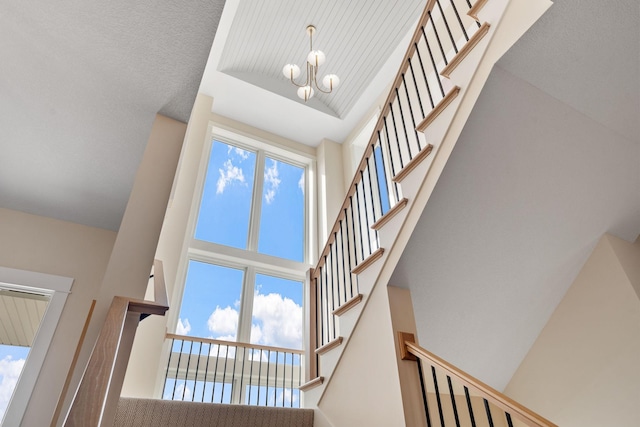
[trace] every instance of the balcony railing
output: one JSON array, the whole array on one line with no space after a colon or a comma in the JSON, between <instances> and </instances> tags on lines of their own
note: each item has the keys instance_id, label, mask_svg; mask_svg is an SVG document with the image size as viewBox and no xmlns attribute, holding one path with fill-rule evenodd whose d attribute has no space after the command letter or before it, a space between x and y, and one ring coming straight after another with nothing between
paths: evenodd
<instances>
[{"instance_id":1,"label":"balcony railing","mask_svg":"<svg viewBox=\"0 0 640 427\"><path fill-rule=\"evenodd\" d=\"M163 399L218 403L227 403L282 407L300 407L300 393L298 389L302 381L303 351L297 350L264 346L252 344L167 334L167 340L171 350L165 373Z\"/></svg>"}]
</instances>

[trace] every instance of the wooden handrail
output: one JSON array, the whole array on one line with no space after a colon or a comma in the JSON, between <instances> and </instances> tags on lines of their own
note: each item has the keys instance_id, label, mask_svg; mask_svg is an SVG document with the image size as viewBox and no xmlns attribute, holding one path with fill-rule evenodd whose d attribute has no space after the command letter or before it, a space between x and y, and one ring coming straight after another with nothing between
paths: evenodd
<instances>
[{"instance_id":1,"label":"wooden handrail","mask_svg":"<svg viewBox=\"0 0 640 427\"><path fill-rule=\"evenodd\" d=\"M64 398L67 394L75 367L80 354L93 313L97 301L94 299L91 304L75 351L66 379L59 397L57 405L51 423L51 427L55 427L56 426L61 413L64 401Z\"/></svg>"},{"instance_id":2,"label":"wooden handrail","mask_svg":"<svg viewBox=\"0 0 640 427\"><path fill-rule=\"evenodd\" d=\"M154 262L154 299L155 303L164 306L169 307L167 290L165 280L163 265L162 261L155 259Z\"/></svg>"},{"instance_id":3,"label":"wooden handrail","mask_svg":"<svg viewBox=\"0 0 640 427\"><path fill-rule=\"evenodd\" d=\"M451 377L456 379L498 407L530 426L537 427L558 427L557 425L539 415L481 381L451 364L439 357L416 344L414 334L399 332L398 335L401 352L401 356L403 360L415 360L416 357L429 363L433 366L444 370Z\"/></svg>"},{"instance_id":4,"label":"wooden handrail","mask_svg":"<svg viewBox=\"0 0 640 427\"><path fill-rule=\"evenodd\" d=\"M409 67L409 60L412 56L415 50L415 45L421 37L421 27L425 26L430 18L429 13L434 7L436 0L428 0L427 4L420 18L413 35L409 46L406 52L401 66L397 73L390 91L386 99L366 148L348 190L333 227L329 233L329 237L319 257L318 263L314 269L314 274L319 274L321 268L324 264L324 256L329 253L331 245L334 241L333 234L339 230L340 223L344 216L344 209L350 206L349 198L355 194L356 188L361 179L359 172L366 170L367 162L373 151L373 147L377 138L377 133L383 129L384 119L390 111L390 104L395 95L394 89L399 86L402 81L402 77Z\"/></svg>"},{"instance_id":5,"label":"wooden handrail","mask_svg":"<svg viewBox=\"0 0 640 427\"><path fill-rule=\"evenodd\" d=\"M291 349L280 347L276 347L253 344L243 342L229 341L181 335L169 333L166 333L166 338L188 341L221 345L232 347L243 347L252 349L274 351L303 355L305 351L297 349Z\"/></svg>"},{"instance_id":6,"label":"wooden handrail","mask_svg":"<svg viewBox=\"0 0 640 427\"><path fill-rule=\"evenodd\" d=\"M63 426L76 427L92 427L102 425L104 412L114 385L122 386L121 381L114 381L114 373L117 364L127 363L131 348L124 348L121 342L127 326L136 327L141 317L152 314L159 315L164 315L169 308L167 301L162 262L155 260L154 265L154 277L160 278L154 281L154 297L160 301L148 301L118 296L114 297L82 378ZM130 313L141 314L133 319L127 315ZM127 355L125 361L120 355ZM129 342L133 344L133 334Z\"/></svg>"}]
</instances>

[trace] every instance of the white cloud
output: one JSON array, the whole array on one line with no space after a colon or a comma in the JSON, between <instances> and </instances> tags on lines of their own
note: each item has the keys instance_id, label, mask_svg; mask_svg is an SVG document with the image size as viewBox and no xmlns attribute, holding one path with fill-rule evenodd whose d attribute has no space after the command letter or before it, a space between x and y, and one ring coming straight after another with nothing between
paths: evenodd
<instances>
[{"instance_id":1,"label":"white cloud","mask_svg":"<svg viewBox=\"0 0 640 427\"><path fill-rule=\"evenodd\" d=\"M224 164L224 169L219 169L220 177L218 178L217 185L216 194L222 194L226 186L233 181L237 181L240 183L245 183L244 175L242 169L237 167L232 164L231 159L227 159Z\"/></svg>"},{"instance_id":2,"label":"white cloud","mask_svg":"<svg viewBox=\"0 0 640 427\"><path fill-rule=\"evenodd\" d=\"M270 391L269 396L268 406L287 407L294 406L292 407L297 407L297 401L298 399L296 395L293 395L291 389L285 389L275 390L274 391ZM276 394L276 390L277 392L277 397Z\"/></svg>"},{"instance_id":3,"label":"white cloud","mask_svg":"<svg viewBox=\"0 0 640 427\"><path fill-rule=\"evenodd\" d=\"M246 160L249 156L250 153L247 151L237 147L229 146L228 149L228 153L229 155L232 151L243 160Z\"/></svg>"},{"instance_id":4,"label":"white cloud","mask_svg":"<svg viewBox=\"0 0 640 427\"><path fill-rule=\"evenodd\" d=\"M260 294L258 290L254 298L253 317L259 322L252 325L251 340L256 343L273 346L293 348L301 348L302 344L302 307L289 298L283 296L279 294L273 293L266 295Z\"/></svg>"},{"instance_id":5,"label":"white cloud","mask_svg":"<svg viewBox=\"0 0 640 427\"><path fill-rule=\"evenodd\" d=\"M179 384L176 388L173 398L173 400L191 400L192 398L192 392L190 388L184 382Z\"/></svg>"},{"instance_id":6,"label":"white cloud","mask_svg":"<svg viewBox=\"0 0 640 427\"><path fill-rule=\"evenodd\" d=\"M259 361L266 362L269 360L268 355L268 351L264 350L260 350L256 349L249 353L249 360L254 361Z\"/></svg>"},{"instance_id":7,"label":"white cloud","mask_svg":"<svg viewBox=\"0 0 640 427\"><path fill-rule=\"evenodd\" d=\"M6 356L4 359L0 360L0 420L2 419L10 400L25 362L25 359L12 360L14 359L10 356Z\"/></svg>"},{"instance_id":8,"label":"white cloud","mask_svg":"<svg viewBox=\"0 0 640 427\"><path fill-rule=\"evenodd\" d=\"M304 195L305 187L305 176L304 171L303 171L298 182L298 186L299 188L303 193Z\"/></svg>"},{"instance_id":9,"label":"white cloud","mask_svg":"<svg viewBox=\"0 0 640 427\"><path fill-rule=\"evenodd\" d=\"M272 165L265 169L264 177L266 190L265 197L267 204L271 204L274 199L280 183L279 174L277 167L277 162L272 159Z\"/></svg>"},{"instance_id":10,"label":"white cloud","mask_svg":"<svg viewBox=\"0 0 640 427\"><path fill-rule=\"evenodd\" d=\"M228 306L224 308L217 306L213 313L210 316L207 323L209 331L219 339L224 339L219 335L233 336L235 341L235 334L237 333L238 321L238 311Z\"/></svg>"},{"instance_id":11,"label":"white cloud","mask_svg":"<svg viewBox=\"0 0 640 427\"><path fill-rule=\"evenodd\" d=\"M186 317L184 321L184 323L180 317L176 328L176 334L179 335L186 335L190 332L191 328L190 322Z\"/></svg>"},{"instance_id":12,"label":"white cloud","mask_svg":"<svg viewBox=\"0 0 640 427\"><path fill-rule=\"evenodd\" d=\"M213 344L210 349L209 356L214 357L218 357L223 358L227 357L230 358L234 358L236 353L237 348L235 346L221 345ZM232 339L225 337L215 338L220 340L229 341L235 341L235 336L233 336Z\"/></svg>"}]
</instances>

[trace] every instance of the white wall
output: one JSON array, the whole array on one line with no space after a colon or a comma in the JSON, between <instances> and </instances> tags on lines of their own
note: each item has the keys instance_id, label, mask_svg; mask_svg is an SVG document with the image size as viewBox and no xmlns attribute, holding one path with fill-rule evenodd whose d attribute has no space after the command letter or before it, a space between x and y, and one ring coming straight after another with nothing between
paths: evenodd
<instances>
[{"instance_id":1,"label":"white wall","mask_svg":"<svg viewBox=\"0 0 640 427\"><path fill-rule=\"evenodd\" d=\"M506 394L564 427L592 427L609 426L630 427L640 425L640 363L640 299L634 290L639 277L629 273L640 265L640 244L632 244L605 234L596 247L506 388Z\"/></svg>"}]
</instances>

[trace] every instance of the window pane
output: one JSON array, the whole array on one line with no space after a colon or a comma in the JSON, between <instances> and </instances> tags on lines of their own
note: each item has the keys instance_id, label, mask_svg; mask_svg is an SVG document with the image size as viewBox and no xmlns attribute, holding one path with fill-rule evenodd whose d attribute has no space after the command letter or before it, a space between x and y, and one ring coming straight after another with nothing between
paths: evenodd
<instances>
[{"instance_id":1,"label":"window pane","mask_svg":"<svg viewBox=\"0 0 640 427\"><path fill-rule=\"evenodd\" d=\"M304 169L266 157L264 182L258 251L262 253L301 262L304 256Z\"/></svg>"},{"instance_id":2,"label":"window pane","mask_svg":"<svg viewBox=\"0 0 640 427\"><path fill-rule=\"evenodd\" d=\"M1 422L21 373L30 348L10 345L4 345L0 344L0 420Z\"/></svg>"},{"instance_id":3,"label":"window pane","mask_svg":"<svg viewBox=\"0 0 640 427\"><path fill-rule=\"evenodd\" d=\"M238 325L238 317L244 271L191 260L189 264L185 288L176 333L182 335L213 338L232 341L236 340Z\"/></svg>"},{"instance_id":4,"label":"window pane","mask_svg":"<svg viewBox=\"0 0 640 427\"><path fill-rule=\"evenodd\" d=\"M300 282L259 274L257 274L254 295L251 334L251 343L296 349L302 349L303 344L302 325L302 310L303 286Z\"/></svg>"},{"instance_id":5,"label":"window pane","mask_svg":"<svg viewBox=\"0 0 640 427\"><path fill-rule=\"evenodd\" d=\"M213 141L195 234L196 239L204 240L229 246L246 249L256 160L256 154L218 141Z\"/></svg>"}]
</instances>

